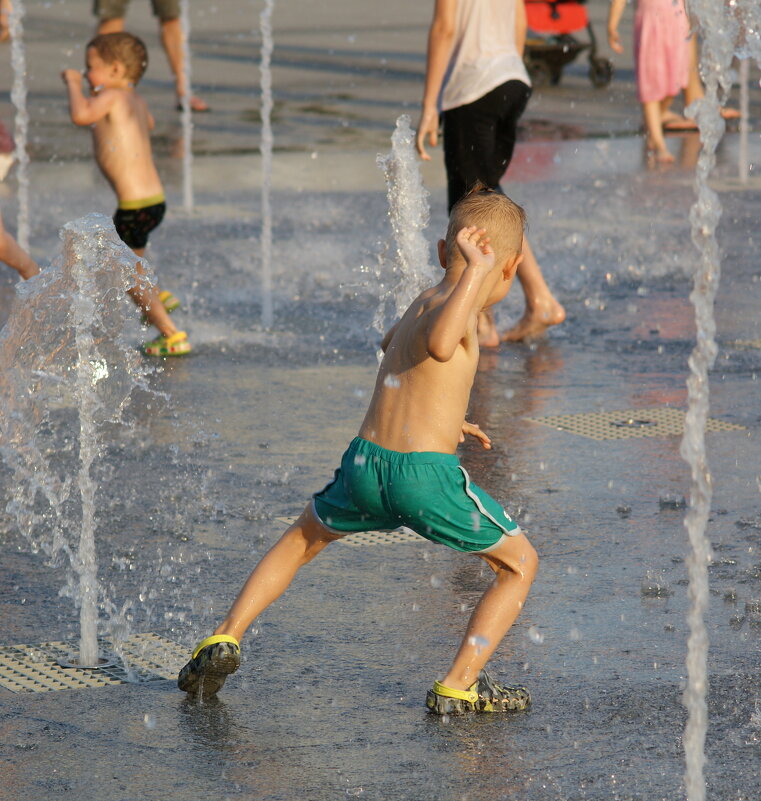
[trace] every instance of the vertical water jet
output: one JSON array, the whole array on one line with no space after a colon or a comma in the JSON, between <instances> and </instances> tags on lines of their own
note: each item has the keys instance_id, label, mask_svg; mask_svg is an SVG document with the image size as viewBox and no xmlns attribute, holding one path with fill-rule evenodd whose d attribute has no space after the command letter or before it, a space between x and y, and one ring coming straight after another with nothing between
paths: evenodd
<instances>
[{"instance_id":1,"label":"vertical water jet","mask_svg":"<svg viewBox=\"0 0 761 801\"><path fill-rule=\"evenodd\" d=\"M27 107L27 74L23 22L25 11L24 0L14 0L9 22L11 41L11 58L13 73L13 80L11 98L16 111L14 136L15 146L14 156L17 163L18 200L17 223L17 241L24 250L29 250L29 179L28 175L29 159L27 150L29 117Z\"/></svg>"},{"instance_id":2,"label":"vertical water jet","mask_svg":"<svg viewBox=\"0 0 761 801\"><path fill-rule=\"evenodd\" d=\"M274 0L264 0L264 6L260 14L261 51L260 68L261 108L261 135L260 148L262 163L261 209L262 213L260 249L261 253L262 307L262 324L264 328L271 328L274 321L272 290L272 222L271 199L273 137L271 123L271 117L273 105L272 92L271 59L273 48L272 23L272 15L274 8Z\"/></svg>"}]
</instances>

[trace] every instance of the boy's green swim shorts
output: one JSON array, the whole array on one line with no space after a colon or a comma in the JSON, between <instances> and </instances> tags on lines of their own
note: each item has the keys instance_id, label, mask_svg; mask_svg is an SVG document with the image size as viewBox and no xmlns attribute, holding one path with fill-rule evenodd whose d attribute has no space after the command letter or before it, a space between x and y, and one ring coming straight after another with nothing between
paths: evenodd
<instances>
[{"instance_id":1,"label":"boy's green swim shorts","mask_svg":"<svg viewBox=\"0 0 761 801\"><path fill-rule=\"evenodd\" d=\"M331 483L313 496L314 512L323 525L334 533L345 534L373 530L391 530L405 526L432 541L441 543L459 551L482 553L494 549L506 536L520 534L520 529L497 502L472 482L456 455L433 452L402 453L385 449L357 436L346 451Z\"/></svg>"}]
</instances>

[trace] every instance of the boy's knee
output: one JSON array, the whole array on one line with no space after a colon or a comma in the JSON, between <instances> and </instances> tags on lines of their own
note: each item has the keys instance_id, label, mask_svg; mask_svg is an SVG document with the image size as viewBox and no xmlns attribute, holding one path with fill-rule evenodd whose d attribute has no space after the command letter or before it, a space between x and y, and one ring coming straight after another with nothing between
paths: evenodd
<instances>
[{"instance_id":1,"label":"boy's knee","mask_svg":"<svg viewBox=\"0 0 761 801\"><path fill-rule=\"evenodd\" d=\"M516 574L532 582L538 568L538 554L523 533L513 537L509 537L502 543L501 547L485 555L488 561L494 560L498 572L503 571Z\"/></svg>"}]
</instances>

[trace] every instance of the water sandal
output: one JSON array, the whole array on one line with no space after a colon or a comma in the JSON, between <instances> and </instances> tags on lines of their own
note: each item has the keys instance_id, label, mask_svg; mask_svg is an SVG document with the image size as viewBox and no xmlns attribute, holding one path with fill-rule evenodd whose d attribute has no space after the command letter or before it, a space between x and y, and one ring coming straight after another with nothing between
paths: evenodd
<instances>
[{"instance_id":1,"label":"water sandal","mask_svg":"<svg viewBox=\"0 0 761 801\"><path fill-rule=\"evenodd\" d=\"M164 290L159 293L159 299L163 306L166 312L170 314L181 306L181 301L168 290ZM149 321L147 316L144 312L141 317L141 324L148 325Z\"/></svg>"},{"instance_id":2,"label":"water sandal","mask_svg":"<svg viewBox=\"0 0 761 801\"><path fill-rule=\"evenodd\" d=\"M149 356L166 357L170 357L184 355L190 353L192 349L191 345L187 340L187 335L185 331L180 331L168 337L162 335L151 341L144 344L142 348L145 355Z\"/></svg>"},{"instance_id":3,"label":"water sandal","mask_svg":"<svg viewBox=\"0 0 761 801\"><path fill-rule=\"evenodd\" d=\"M531 705L530 692L523 686L502 686L493 681L485 671L481 671L477 681L466 690L452 689L435 680L433 689L427 692L426 705L431 712L440 715L460 715L470 712L498 712L523 711Z\"/></svg>"},{"instance_id":4,"label":"water sandal","mask_svg":"<svg viewBox=\"0 0 761 801\"><path fill-rule=\"evenodd\" d=\"M211 698L221 689L228 675L234 673L240 665L240 650L238 640L228 635L213 635L200 642L194 651L190 660L181 670L178 676L178 688L192 696L200 695L202 699Z\"/></svg>"}]
</instances>

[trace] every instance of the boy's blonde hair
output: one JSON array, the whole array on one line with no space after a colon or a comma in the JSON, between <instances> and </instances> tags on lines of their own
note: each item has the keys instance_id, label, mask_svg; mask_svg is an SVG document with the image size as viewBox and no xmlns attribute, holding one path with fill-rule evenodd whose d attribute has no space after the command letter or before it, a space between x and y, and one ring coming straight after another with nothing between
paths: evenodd
<instances>
[{"instance_id":1,"label":"boy's blonde hair","mask_svg":"<svg viewBox=\"0 0 761 801\"><path fill-rule=\"evenodd\" d=\"M147 50L141 39L127 32L113 32L115 33L100 34L93 38L87 45L87 49L93 48L104 62L109 65L119 61L125 68L125 75L133 84L137 84L142 77L148 65L148 57Z\"/></svg>"},{"instance_id":2,"label":"boy's blonde hair","mask_svg":"<svg viewBox=\"0 0 761 801\"><path fill-rule=\"evenodd\" d=\"M525 210L505 195L487 187L483 184L478 183L453 206L450 216L446 236L447 263L451 265L459 252L456 243L456 234L467 225L485 229L498 262L522 252L522 243L526 221Z\"/></svg>"}]
</instances>

